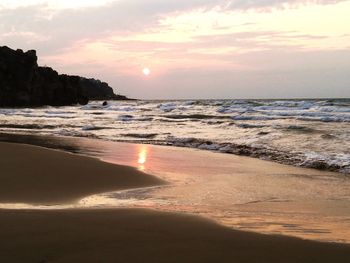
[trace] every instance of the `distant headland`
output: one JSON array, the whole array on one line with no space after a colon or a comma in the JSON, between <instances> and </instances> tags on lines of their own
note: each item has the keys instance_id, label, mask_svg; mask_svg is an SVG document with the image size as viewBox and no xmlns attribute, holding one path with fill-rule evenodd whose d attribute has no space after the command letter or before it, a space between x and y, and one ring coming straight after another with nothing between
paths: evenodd
<instances>
[{"instance_id":1,"label":"distant headland","mask_svg":"<svg viewBox=\"0 0 350 263\"><path fill-rule=\"evenodd\" d=\"M126 97L121 95L116 95L113 90L107 83L91 78L86 78L78 76L72 76L64 74L59 74L53 69L49 67L40 67L37 63L37 57L35 49L24 52L20 49L14 50L6 46L0 47L0 107L21 107L56 106L64 106L78 104L86 105L91 100L130 100Z\"/></svg>"}]
</instances>

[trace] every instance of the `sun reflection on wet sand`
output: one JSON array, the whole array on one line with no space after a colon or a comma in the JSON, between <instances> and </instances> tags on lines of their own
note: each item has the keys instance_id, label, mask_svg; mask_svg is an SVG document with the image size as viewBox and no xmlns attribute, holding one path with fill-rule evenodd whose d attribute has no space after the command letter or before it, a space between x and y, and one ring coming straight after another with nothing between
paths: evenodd
<instances>
[{"instance_id":1,"label":"sun reflection on wet sand","mask_svg":"<svg viewBox=\"0 0 350 263\"><path fill-rule=\"evenodd\" d=\"M69 208L148 208L157 210L196 214L210 218L229 227L268 234L281 234L314 240L350 243L350 198L349 194L350 182L348 178L336 173L308 169L283 165L245 157L181 148L100 141L77 138L59 138L63 143L74 146L86 155L97 157L107 162L134 167L149 174L156 176L170 183L166 185L128 189L88 196L73 204L68 204ZM0 208L34 209L38 207L24 204L0 204ZM42 209L62 209L68 207L64 206L42 206Z\"/></svg>"},{"instance_id":2,"label":"sun reflection on wet sand","mask_svg":"<svg viewBox=\"0 0 350 263\"><path fill-rule=\"evenodd\" d=\"M140 145L138 149L138 162L137 160L139 170L144 171L145 169L145 165L147 160L148 152L148 147L145 145Z\"/></svg>"}]
</instances>

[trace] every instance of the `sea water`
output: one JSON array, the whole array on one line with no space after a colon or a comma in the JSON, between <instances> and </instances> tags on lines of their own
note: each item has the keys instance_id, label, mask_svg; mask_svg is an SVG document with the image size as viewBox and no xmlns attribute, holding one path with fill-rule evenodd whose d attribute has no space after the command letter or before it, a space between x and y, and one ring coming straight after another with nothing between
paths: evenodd
<instances>
[{"instance_id":1,"label":"sea water","mask_svg":"<svg viewBox=\"0 0 350 263\"><path fill-rule=\"evenodd\" d=\"M85 106L53 107L9 109L0 109L0 132L5 133L34 134L85 137L114 141L165 145L194 148L231 154L243 155L298 166L350 173L350 99L315 99L313 100L189 100L167 101L109 101L105 107L100 101L94 101Z\"/></svg>"}]
</instances>

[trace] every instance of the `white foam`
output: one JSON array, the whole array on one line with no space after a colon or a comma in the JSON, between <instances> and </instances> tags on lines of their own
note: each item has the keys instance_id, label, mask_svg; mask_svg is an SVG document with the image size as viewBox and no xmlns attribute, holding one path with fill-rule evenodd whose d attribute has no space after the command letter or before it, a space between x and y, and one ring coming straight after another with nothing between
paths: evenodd
<instances>
[{"instance_id":1,"label":"white foam","mask_svg":"<svg viewBox=\"0 0 350 263\"><path fill-rule=\"evenodd\" d=\"M91 110L102 109L104 108L102 104L86 104L88 105L81 106L80 109L85 110Z\"/></svg>"},{"instance_id":2,"label":"white foam","mask_svg":"<svg viewBox=\"0 0 350 263\"><path fill-rule=\"evenodd\" d=\"M344 154L348 152L350 147L350 100L313 101L231 100L212 100L198 101L189 100L185 101L146 101L128 102L110 101L107 106L103 106L101 102L92 102L86 106L56 107L45 107L34 109L12 109L4 108L0 109L0 129L4 132L34 132L22 130L20 124L24 127L37 127L36 132L42 132L46 134L78 136L93 136L109 140L124 140L123 134L127 133L148 134L157 134L157 143L152 137L141 139L146 142L165 144L231 153L252 154L257 157L266 156L269 150L273 154L278 153L278 161L296 164L301 163L305 160L311 164L320 160L320 156L312 158L303 155L306 149L326 156L324 162L328 165L337 165L341 171L346 171L350 156L336 156L335 153ZM293 132L286 127L305 127L305 132ZM50 128L39 129L44 124ZM335 136L324 136L328 134Z\"/></svg>"},{"instance_id":3,"label":"white foam","mask_svg":"<svg viewBox=\"0 0 350 263\"><path fill-rule=\"evenodd\" d=\"M326 153L310 152L306 152L305 154L304 152L305 158L305 160L300 164L303 166L309 166L317 162L322 162L331 167L340 167L341 170L345 171L350 169L350 154L346 154L342 153L343 154L335 153Z\"/></svg>"},{"instance_id":4,"label":"white foam","mask_svg":"<svg viewBox=\"0 0 350 263\"><path fill-rule=\"evenodd\" d=\"M112 111L130 112L136 111L136 108L134 107L128 106L114 107L116 106L111 106L107 108L107 110Z\"/></svg>"},{"instance_id":5,"label":"white foam","mask_svg":"<svg viewBox=\"0 0 350 263\"><path fill-rule=\"evenodd\" d=\"M210 144L204 143L200 145L196 148L201 149L215 151L219 150L221 148L220 144Z\"/></svg>"},{"instance_id":6,"label":"white foam","mask_svg":"<svg viewBox=\"0 0 350 263\"><path fill-rule=\"evenodd\" d=\"M177 105L178 104L172 103L165 103L158 105L158 108L163 111L166 112L170 112L176 109Z\"/></svg>"}]
</instances>

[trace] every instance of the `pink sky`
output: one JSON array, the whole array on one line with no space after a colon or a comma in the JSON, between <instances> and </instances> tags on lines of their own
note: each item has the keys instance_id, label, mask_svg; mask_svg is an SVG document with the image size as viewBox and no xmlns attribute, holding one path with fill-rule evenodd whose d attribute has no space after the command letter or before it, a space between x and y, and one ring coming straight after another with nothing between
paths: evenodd
<instances>
[{"instance_id":1,"label":"pink sky","mask_svg":"<svg viewBox=\"0 0 350 263\"><path fill-rule=\"evenodd\" d=\"M0 0L0 33L1 45L7 45L13 48L37 49L40 64L52 66L60 72L98 78L108 82L119 93L138 98L154 99L167 98L274 98L309 97L350 97L350 79L348 75L350 67L350 1L254 1L180 0L176 1L160 0L76 1ZM141 71L146 67L152 71L147 77Z\"/></svg>"}]
</instances>

